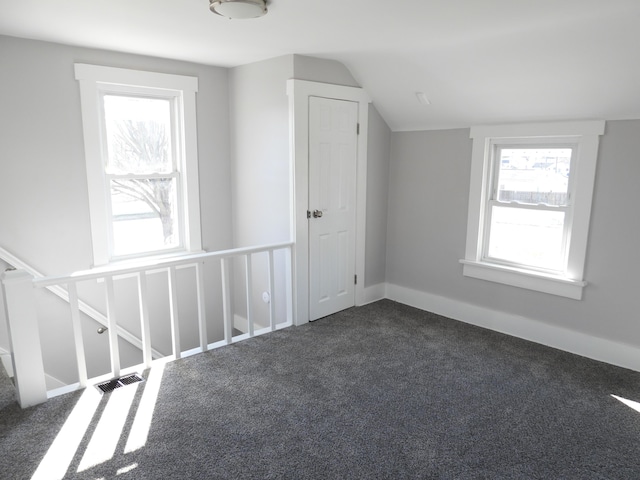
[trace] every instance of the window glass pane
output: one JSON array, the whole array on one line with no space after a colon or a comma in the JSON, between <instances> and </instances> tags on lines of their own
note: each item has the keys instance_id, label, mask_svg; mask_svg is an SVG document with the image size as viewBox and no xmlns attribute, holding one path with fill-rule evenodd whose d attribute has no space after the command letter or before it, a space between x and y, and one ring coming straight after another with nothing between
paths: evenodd
<instances>
[{"instance_id":1,"label":"window glass pane","mask_svg":"<svg viewBox=\"0 0 640 480\"><path fill-rule=\"evenodd\" d=\"M562 265L564 212L549 211L507 207L497 207L493 206L492 211L488 256L492 258L543 269L562 270Z\"/></svg>"},{"instance_id":2,"label":"window glass pane","mask_svg":"<svg viewBox=\"0 0 640 480\"><path fill-rule=\"evenodd\" d=\"M120 256L171 249L181 246L180 230L176 213L177 202L175 178L154 178L148 179L120 180L112 179L110 183L111 195L113 243L113 256Z\"/></svg>"},{"instance_id":3,"label":"window glass pane","mask_svg":"<svg viewBox=\"0 0 640 480\"><path fill-rule=\"evenodd\" d=\"M572 148L499 148L499 166L497 188L497 200L503 202L517 202L527 204L568 205L568 184L572 152Z\"/></svg>"},{"instance_id":4,"label":"window glass pane","mask_svg":"<svg viewBox=\"0 0 640 480\"><path fill-rule=\"evenodd\" d=\"M169 99L164 99L110 95L104 95L104 102L105 121L108 153L106 171L111 174L121 174L132 173L136 174L167 173L173 171L173 162L171 156L171 104Z\"/></svg>"}]
</instances>

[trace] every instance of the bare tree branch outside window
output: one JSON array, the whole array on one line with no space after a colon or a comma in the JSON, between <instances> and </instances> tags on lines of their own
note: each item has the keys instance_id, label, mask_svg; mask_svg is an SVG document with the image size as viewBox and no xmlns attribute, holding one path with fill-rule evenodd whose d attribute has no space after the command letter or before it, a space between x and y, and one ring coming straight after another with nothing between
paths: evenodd
<instances>
[{"instance_id":1,"label":"bare tree branch outside window","mask_svg":"<svg viewBox=\"0 0 640 480\"><path fill-rule=\"evenodd\" d=\"M171 162L169 156L170 148L169 139L165 126L159 122L147 121L119 120L116 124L116 128L111 137L112 142L110 146L113 150L109 158L109 166L111 170L120 174L134 173L133 174L167 173L171 171ZM140 178L112 179L112 191L133 200L141 201L147 204L153 213L161 219L165 244L169 243L174 232L174 221L172 213L172 203L174 195L172 178Z\"/></svg>"}]
</instances>

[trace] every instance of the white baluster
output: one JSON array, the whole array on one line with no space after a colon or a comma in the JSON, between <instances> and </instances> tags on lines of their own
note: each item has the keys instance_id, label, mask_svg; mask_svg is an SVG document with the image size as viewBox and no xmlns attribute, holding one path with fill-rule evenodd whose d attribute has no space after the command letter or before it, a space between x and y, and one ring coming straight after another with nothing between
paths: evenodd
<instances>
[{"instance_id":1,"label":"white baluster","mask_svg":"<svg viewBox=\"0 0 640 480\"><path fill-rule=\"evenodd\" d=\"M112 377L120 377L120 364L117 329L117 318L115 301L114 284L113 277L108 275L105 279L105 283L107 302L107 309L108 331Z\"/></svg>"},{"instance_id":2,"label":"white baluster","mask_svg":"<svg viewBox=\"0 0 640 480\"><path fill-rule=\"evenodd\" d=\"M182 358L181 357L180 336L177 300L177 293L176 270L174 266L168 268L168 283L169 289L170 311L170 317L172 338L173 350L176 359Z\"/></svg>"},{"instance_id":3,"label":"white baluster","mask_svg":"<svg viewBox=\"0 0 640 480\"><path fill-rule=\"evenodd\" d=\"M286 259L285 260L285 278L287 321L289 324L294 325L295 321L294 317L295 307L294 303L295 301L295 283L293 280L295 276L294 255L293 248L288 246L285 250Z\"/></svg>"},{"instance_id":4,"label":"white baluster","mask_svg":"<svg viewBox=\"0 0 640 480\"><path fill-rule=\"evenodd\" d=\"M246 270L246 284L247 310L248 332L249 336L252 337L254 336L254 323L252 309L252 255L250 254L245 255L246 262L245 266Z\"/></svg>"},{"instance_id":5,"label":"white baluster","mask_svg":"<svg viewBox=\"0 0 640 480\"><path fill-rule=\"evenodd\" d=\"M269 268L269 282L270 306L269 315L271 330L276 331L275 305L274 278L274 255L273 250L268 250Z\"/></svg>"},{"instance_id":6,"label":"white baluster","mask_svg":"<svg viewBox=\"0 0 640 480\"><path fill-rule=\"evenodd\" d=\"M224 326L224 338L227 345L232 343L233 324L231 316L231 296L229 276L229 258L221 258L222 293L223 302Z\"/></svg>"},{"instance_id":7,"label":"white baluster","mask_svg":"<svg viewBox=\"0 0 640 480\"><path fill-rule=\"evenodd\" d=\"M143 357L143 362L146 368L150 368L152 361L152 351L150 335L150 325L147 298L147 282L146 273L143 271L137 274L138 283L139 305L141 328L141 338Z\"/></svg>"},{"instance_id":8,"label":"white baluster","mask_svg":"<svg viewBox=\"0 0 640 480\"><path fill-rule=\"evenodd\" d=\"M197 295L198 317L200 345L203 352L208 350L208 342L206 316L206 309L204 291L204 263L196 263L196 291Z\"/></svg>"},{"instance_id":9,"label":"white baluster","mask_svg":"<svg viewBox=\"0 0 640 480\"><path fill-rule=\"evenodd\" d=\"M80 387L86 387L87 383L87 373L85 352L80 320L79 301L77 291L77 286L75 282L70 282L67 286L69 297L69 303L72 327L74 338L79 381Z\"/></svg>"}]
</instances>

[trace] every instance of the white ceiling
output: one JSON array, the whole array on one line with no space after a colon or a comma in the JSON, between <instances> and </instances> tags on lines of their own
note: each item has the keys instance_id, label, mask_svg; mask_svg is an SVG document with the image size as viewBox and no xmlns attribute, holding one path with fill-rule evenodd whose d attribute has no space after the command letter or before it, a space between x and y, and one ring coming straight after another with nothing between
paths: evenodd
<instances>
[{"instance_id":1,"label":"white ceiling","mask_svg":"<svg viewBox=\"0 0 640 480\"><path fill-rule=\"evenodd\" d=\"M340 60L371 96L377 108L394 131L462 127L480 124L565 119L620 119L640 117L640 0L269 0L269 14L259 19L231 21L210 13L207 0L0 0L0 34L170 58L230 67L293 53ZM415 92L424 92L432 104L425 107L416 100Z\"/></svg>"}]
</instances>

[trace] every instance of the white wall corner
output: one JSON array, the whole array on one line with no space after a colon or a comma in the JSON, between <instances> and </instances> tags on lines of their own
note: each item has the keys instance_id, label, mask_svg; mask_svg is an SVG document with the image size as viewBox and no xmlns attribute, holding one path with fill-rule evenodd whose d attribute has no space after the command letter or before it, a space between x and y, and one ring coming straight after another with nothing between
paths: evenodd
<instances>
[{"instance_id":1,"label":"white wall corner","mask_svg":"<svg viewBox=\"0 0 640 480\"><path fill-rule=\"evenodd\" d=\"M407 305L470 324L499 332L589 358L640 372L640 348L634 346L613 341L541 322L537 320L482 307L440 296L392 284L387 284L387 298Z\"/></svg>"},{"instance_id":2,"label":"white wall corner","mask_svg":"<svg viewBox=\"0 0 640 480\"><path fill-rule=\"evenodd\" d=\"M380 283L375 285L364 287L363 298L363 303L360 305L363 305L371 303L387 298L387 283Z\"/></svg>"}]
</instances>

